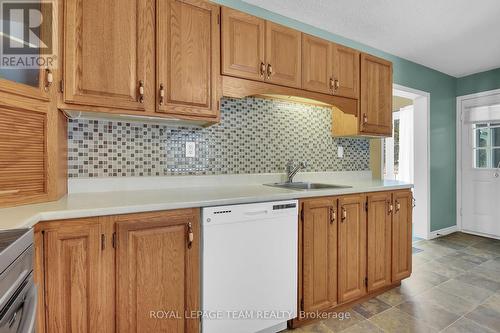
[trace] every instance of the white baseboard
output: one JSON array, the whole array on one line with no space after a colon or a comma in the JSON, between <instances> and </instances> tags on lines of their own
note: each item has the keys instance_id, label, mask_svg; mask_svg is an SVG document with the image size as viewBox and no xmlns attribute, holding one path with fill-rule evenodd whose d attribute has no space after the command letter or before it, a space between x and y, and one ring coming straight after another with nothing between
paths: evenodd
<instances>
[{"instance_id":1,"label":"white baseboard","mask_svg":"<svg viewBox=\"0 0 500 333\"><path fill-rule=\"evenodd\" d=\"M497 235L487 234L479 232L467 230L461 230L461 232L478 236L489 238L498 239L500 240L500 236Z\"/></svg>"},{"instance_id":2,"label":"white baseboard","mask_svg":"<svg viewBox=\"0 0 500 333\"><path fill-rule=\"evenodd\" d=\"M439 230L433 231L429 233L429 238L427 239L433 239L446 235L453 233L458 231L458 227L456 225L451 227L441 229Z\"/></svg>"}]
</instances>

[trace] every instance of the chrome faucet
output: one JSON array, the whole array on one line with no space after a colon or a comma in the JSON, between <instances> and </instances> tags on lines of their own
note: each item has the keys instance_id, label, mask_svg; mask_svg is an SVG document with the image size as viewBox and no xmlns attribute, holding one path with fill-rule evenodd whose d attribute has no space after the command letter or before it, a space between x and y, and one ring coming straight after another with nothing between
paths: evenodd
<instances>
[{"instance_id":1,"label":"chrome faucet","mask_svg":"<svg viewBox=\"0 0 500 333\"><path fill-rule=\"evenodd\" d=\"M295 166L293 162L294 161L289 161L286 166L287 178L287 183L292 183L293 181L294 176L302 169L306 168L307 164L306 161L301 162L297 165Z\"/></svg>"}]
</instances>

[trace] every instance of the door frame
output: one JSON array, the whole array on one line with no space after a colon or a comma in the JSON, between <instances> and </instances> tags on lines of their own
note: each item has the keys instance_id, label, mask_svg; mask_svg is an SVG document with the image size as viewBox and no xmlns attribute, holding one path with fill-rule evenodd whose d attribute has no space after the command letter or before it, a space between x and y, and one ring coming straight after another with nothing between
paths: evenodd
<instances>
[{"instance_id":1,"label":"door frame","mask_svg":"<svg viewBox=\"0 0 500 333\"><path fill-rule=\"evenodd\" d=\"M456 97L456 223L458 231L463 231L462 224L462 127L463 111L464 111L466 102L470 100L498 95L500 96L500 89L495 89L487 91L460 96ZM475 234L483 236L492 237L492 235L488 235L467 231L467 233Z\"/></svg>"},{"instance_id":2,"label":"door frame","mask_svg":"<svg viewBox=\"0 0 500 333\"><path fill-rule=\"evenodd\" d=\"M430 239L435 237L431 229L431 208L430 177L430 107L431 93L397 84L393 84L393 95L396 90L399 96L414 100L414 135L423 131L426 133L421 140L414 140L414 161L420 161L427 166L422 172L417 174L417 168L414 168L414 186L413 191L415 195L415 188L421 189L416 193L415 197L417 209L414 211L413 218L423 219L425 223L425 230L417 236L427 239ZM416 115L422 115L423 113L426 117L416 117ZM383 164L383 157L381 162Z\"/></svg>"}]
</instances>

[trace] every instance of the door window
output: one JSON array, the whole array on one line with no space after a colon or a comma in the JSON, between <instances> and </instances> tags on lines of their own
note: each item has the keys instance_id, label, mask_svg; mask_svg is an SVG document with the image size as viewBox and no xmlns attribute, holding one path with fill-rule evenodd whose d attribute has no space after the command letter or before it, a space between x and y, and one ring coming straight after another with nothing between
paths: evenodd
<instances>
[{"instance_id":1,"label":"door window","mask_svg":"<svg viewBox=\"0 0 500 333\"><path fill-rule=\"evenodd\" d=\"M474 168L496 168L500 163L500 123L479 123L472 125L473 135L473 144Z\"/></svg>"}]
</instances>

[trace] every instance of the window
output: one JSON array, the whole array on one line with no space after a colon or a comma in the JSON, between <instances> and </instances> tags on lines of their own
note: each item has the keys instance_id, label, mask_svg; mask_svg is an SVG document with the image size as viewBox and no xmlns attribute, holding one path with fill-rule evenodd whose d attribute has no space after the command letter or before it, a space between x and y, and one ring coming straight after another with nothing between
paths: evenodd
<instances>
[{"instance_id":1,"label":"window","mask_svg":"<svg viewBox=\"0 0 500 333\"><path fill-rule=\"evenodd\" d=\"M473 143L474 165L475 168L497 168L500 163L500 123L479 123L473 125Z\"/></svg>"}]
</instances>

